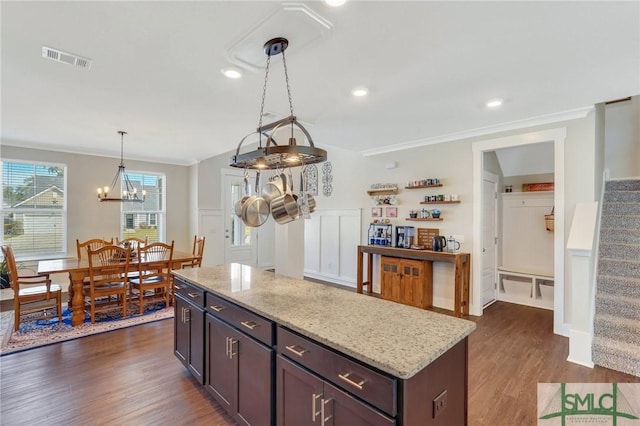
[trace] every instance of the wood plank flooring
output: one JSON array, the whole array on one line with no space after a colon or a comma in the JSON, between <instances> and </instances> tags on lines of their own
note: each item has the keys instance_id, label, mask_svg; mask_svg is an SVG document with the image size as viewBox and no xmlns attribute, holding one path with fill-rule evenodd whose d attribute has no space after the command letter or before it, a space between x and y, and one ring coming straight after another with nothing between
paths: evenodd
<instances>
[{"instance_id":1,"label":"wood plank flooring","mask_svg":"<svg viewBox=\"0 0 640 426\"><path fill-rule=\"evenodd\" d=\"M236 425L202 388L196 383L173 355L173 322L165 320L0 357L0 424L8 425ZM552 312L528 307L499 302L490 307L483 317L475 319L479 328L470 336L469 375L469 426L536 425L536 387L538 382L640 382L640 378L597 367L591 369L567 362L568 339L552 334Z\"/></svg>"}]
</instances>

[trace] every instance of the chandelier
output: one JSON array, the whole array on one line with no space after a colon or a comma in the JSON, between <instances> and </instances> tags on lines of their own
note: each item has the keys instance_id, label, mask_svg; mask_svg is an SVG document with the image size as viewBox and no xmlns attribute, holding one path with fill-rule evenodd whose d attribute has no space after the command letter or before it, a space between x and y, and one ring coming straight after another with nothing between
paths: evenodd
<instances>
[{"instance_id":1,"label":"chandelier","mask_svg":"<svg viewBox=\"0 0 640 426\"><path fill-rule=\"evenodd\" d=\"M108 201L115 202L139 202L141 203L145 201L146 191L142 189L142 196L138 195L137 190L131 182L125 170L125 167L123 159L123 136L128 133L124 131L117 131L121 136L121 159L120 164L112 182L111 187L107 186L97 188L98 200L102 202ZM110 196L110 190L117 191L121 186L122 192L121 197Z\"/></svg>"},{"instance_id":2,"label":"chandelier","mask_svg":"<svg viewBox=\"0 0 640 426\"><path fill-rule=\"evenodd\" d=\"M285 57L285 51L288 46L288 40L280 37L268 40L263 47L267 56L267 61L260 113L259 123L256 131L244 137L240 142L235 153L230 160L230 166L239 168L259 170L264 169L279 169L285 167L291 167L317 163L326 161L327 157L326 151L315 147L309 132L298 121L293 112L292 99ZM263 125L262 123L271 56L282 53L285 78L289 103L290 116L272 123ZM258 149L240 154L241 146L246 139L257 133L258 137ZM284 126L290 126L290 136L286 145L278 145L274 137L275 133ZM298 145L294 135L295 126L303 133L309 145ZM263 137L267 139L263 146Z\"/></svg>"}]
</instances>

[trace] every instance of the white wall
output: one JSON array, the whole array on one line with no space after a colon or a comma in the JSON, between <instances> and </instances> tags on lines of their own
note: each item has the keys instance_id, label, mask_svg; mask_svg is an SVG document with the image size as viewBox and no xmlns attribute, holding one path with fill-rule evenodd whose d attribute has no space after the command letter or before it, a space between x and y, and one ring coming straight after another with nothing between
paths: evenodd
<instances>
[{"instance_id":1,"label":"white wall","mask_svg":"<svg viewBox=\"0 0 640 426\"><path fill-rule=\"evenodd\" d=\"M101 203L97 201L96 188L102 183L111 182L119 164L119 159L26 148L10 145L10 142L2 140L2 159L61 163L67 165L67 253L72 256L76 256L76 239L85 240L90 238L103 237L107 238L120 236L120 203ZM190 230L189 179L189 167L129 160L125 159L125 164L128 170L165 173L167 181L166 241L175 240L176 249L190 251L193 235Z\"/></svg>"},{"instance_id":2,"label":"white wall","mask_svg":"<svg viewBox=\"0 0 640 426\"><path fill-rule=\"evenodd\" d=\"M640 96L634 96L631 100L612 104L606 106L605 149L605 167L610 170L610 178L640 177Z\"/></svg>"}]
</instances>

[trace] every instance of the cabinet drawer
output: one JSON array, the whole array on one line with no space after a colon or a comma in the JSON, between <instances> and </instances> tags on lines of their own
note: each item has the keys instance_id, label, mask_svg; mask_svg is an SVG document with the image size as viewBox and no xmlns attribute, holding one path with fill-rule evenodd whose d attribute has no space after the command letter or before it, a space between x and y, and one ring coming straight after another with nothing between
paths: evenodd
<instances>
[{"instance_id":1,"label":"cabinet drawer","mask_svg":"<svg viewBox=\"0 0 640 426\"><path fill-rule=\"evenodd\" d=\"M397 412L397 380L379 373L369 368L349 359L345 356L319 345L311 340L278 326L277 337L278 342L277 346L278 352L308 368L327 380L392 416L396 416Z\"/></svg>"},{"instance_id":2,"label":"cabinet drawer","mask_svg":"<svg viewBox=\"0 0 640 426\"><path fill-rule=\"evenodd\" d=\"M206 310L213 315L223 320L249 335L271 347L274 343L274 323L264 318L226 300L207 292L206 297Z\"/></svg>"},{"instance_id":3,"label":"cabinet drawer","mask_svg":"<svg viewBox=\"0 0 640 426\"><path fill-rule=\"evenodd\" d=\"M174 287L175 293L180 295L195 305L204 308L205 299L203 290L199 288L176 278L174 283Z\"/></svg>"}]
</instances>

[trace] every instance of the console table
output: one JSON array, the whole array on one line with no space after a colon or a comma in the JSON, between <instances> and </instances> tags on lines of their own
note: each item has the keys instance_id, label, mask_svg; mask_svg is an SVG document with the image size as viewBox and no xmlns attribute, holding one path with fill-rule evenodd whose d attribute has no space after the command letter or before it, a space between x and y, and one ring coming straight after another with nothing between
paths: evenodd
<instances>
[{"instance_id":1,"label":"console table","mask_svg":"<svg viewBox=\"0 0 640 426\"><path fill-rule=\"evenodd\" d=\"M357 259L357 293L363 293L363 287L367 287L368 293L372 293L373 281L373 256L378 255L388 257L421 261L425 274L424 279L426 283L428 297L426 308L432 307L433 290L433 279L432 268L433 262L446 262L454 264L454 315L458 317L469 314L470 258L470 253L435 252L428 250L420 250L375 246L359 245ZM363 263L364 254L368 255L367 274L365 282Z\"/></svg>"}]
</instances>

